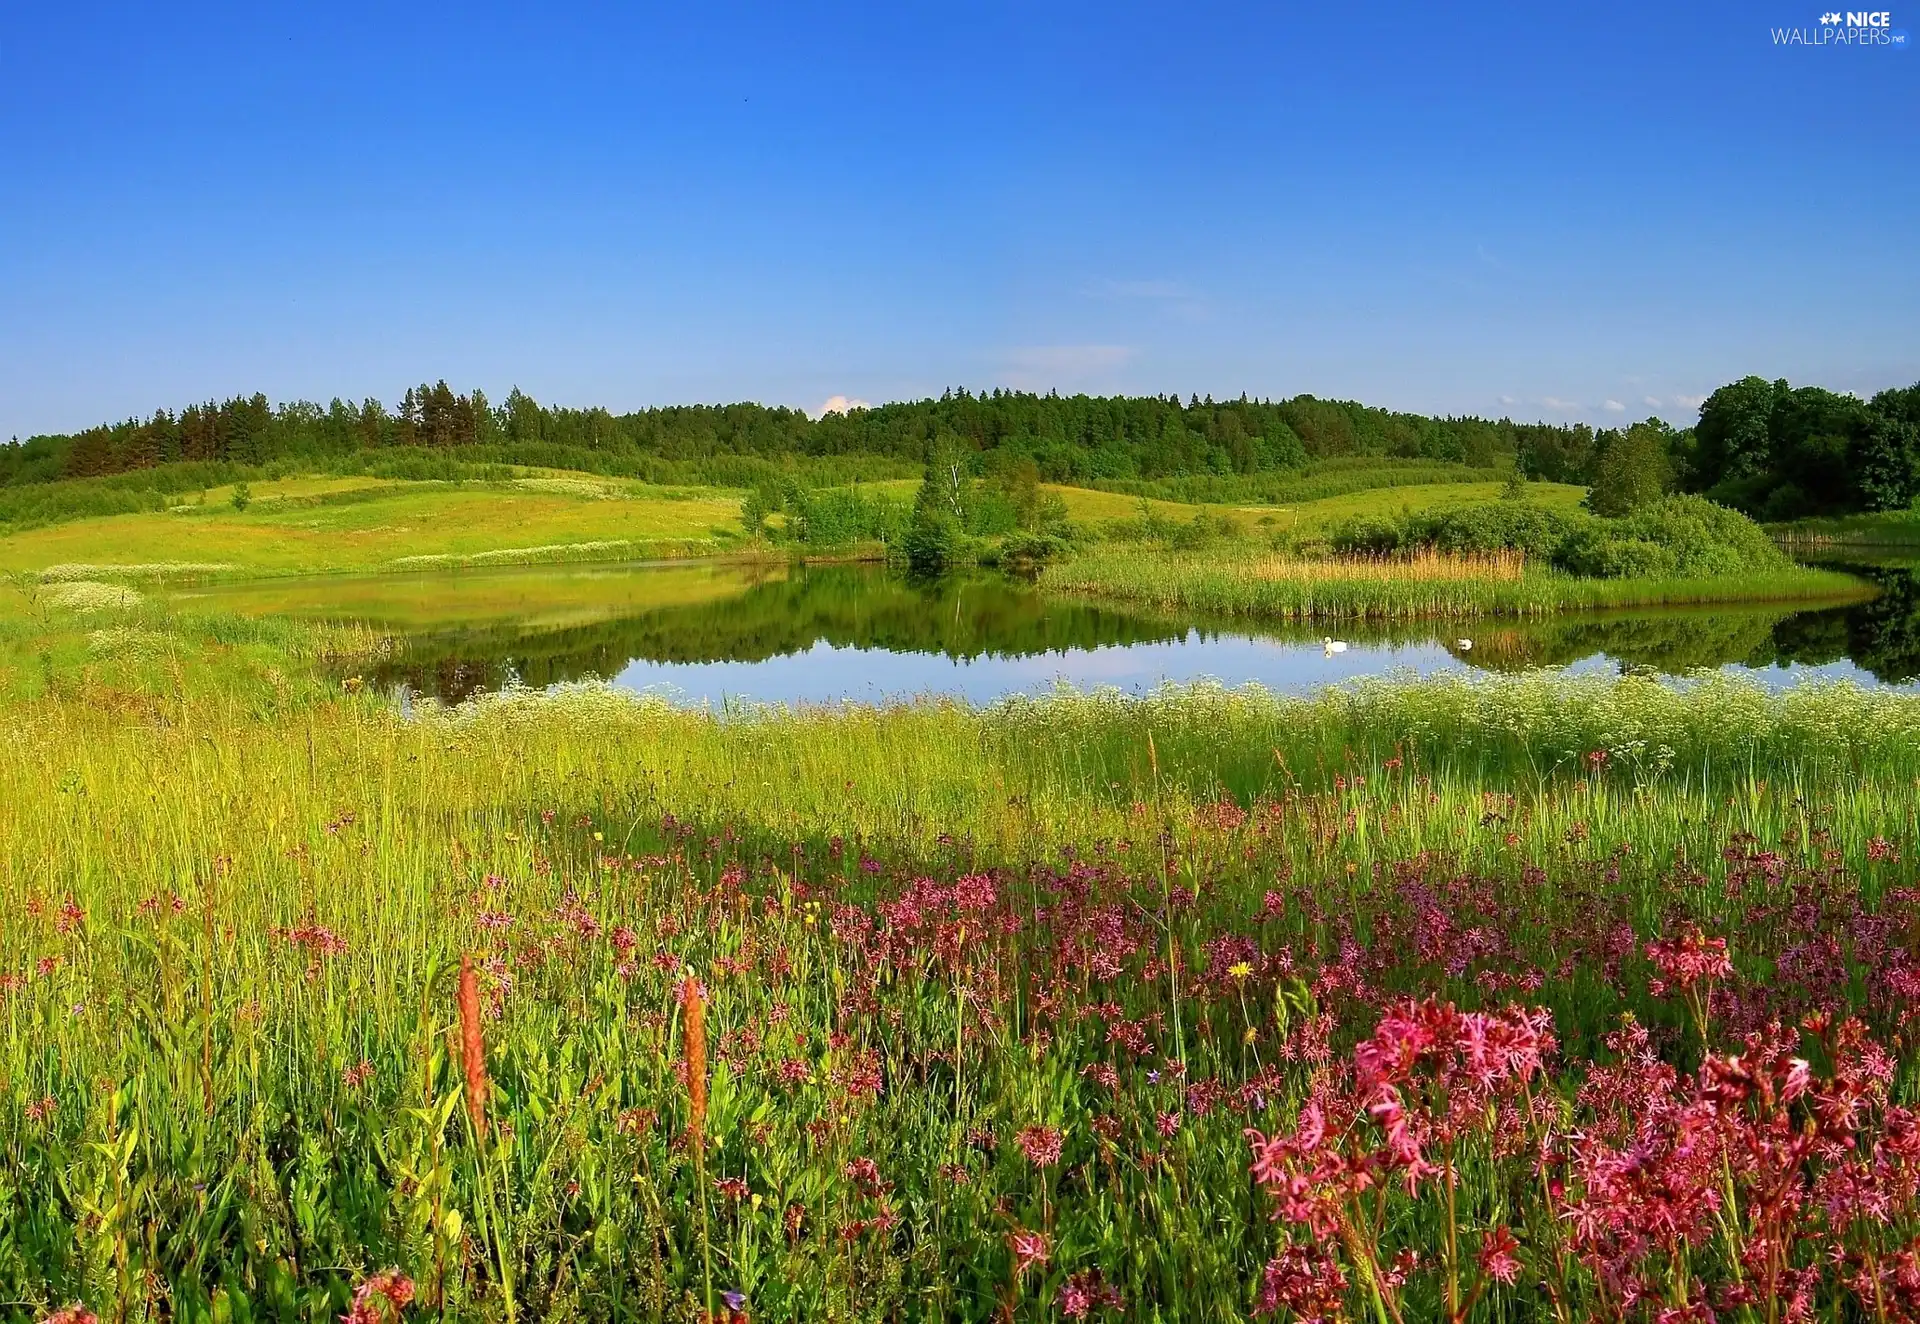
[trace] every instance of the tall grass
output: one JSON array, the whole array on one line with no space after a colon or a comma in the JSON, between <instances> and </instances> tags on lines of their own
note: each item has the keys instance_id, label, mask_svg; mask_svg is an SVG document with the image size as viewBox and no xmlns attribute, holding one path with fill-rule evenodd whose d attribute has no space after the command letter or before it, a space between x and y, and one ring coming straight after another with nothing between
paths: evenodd
<instances>
[{"instance_id":1,"label":"tall grass","mask_svg":"<svg viewBox=\"0 0 1920 1324\"><path fill-rule=\"evenodd\" d=\"M1360 687L1307 699L1212 689L874 710L689 712L599 688L503 696L405 719L369 695L268 715L216 700L46 701L15 708L0 745L0 1319L29 1321L72 1299L123 1320L325 1319L406 1277L411 1318L589 1319L1034 1317L1116 1291L1132 1316L1243 1319L1279 1235L1249 1177L1243 1126L1275 1130L1297 1112L1311 1073L1285 1057L1328 1026L1336 1054L1371 1026L1323 968L1468 1001L1535 970L1569 1051L1589 1052L1624 1011L1675 1033L1672 1009L1563 946L1604 920L1651 938L1679 911L1763 949L1753 906L1788 907L1742 841L1859 880L1835 913L1879 907L1912 882L1920 699L1835 686L1772 695L1743 685L1520 681ZM1456 975L1418 962L1408 924L1419 888L1485 893L1484 956ZM1528 1318L1540 1296L1494 1291L1476 1318ZM1437 1236L1425 1207L1393 1205L1405 1238ZM1472 1187L1462 1218L1496 1217L1492 1179Z\"/></svg>"},{"instance_id":2,"label":"tall grass","mask_svg":"<svg viewBox=\"0 0 1920 1324\"><path fill-rule=\"evenodd\" d=\"M1430 553L1413 560L1330 558L1321 560L1256 557L1237 551L1211 555L1169 555L1134 549L1099 549L1043 572L1041 584L1052 591L1096 596L1160 609L1290 620L1543 615L1560 611L1606 607L1813 599L1854 600L1871 595L1871 588L1842 573L1793 567L1709 578L1643 577L1612 579L1582 578L1539 569L1517 574L1519 562Z\"/></svg>"},{"instance_id":3,"label":"tall grass","mask_svg":"<svg viewBox=\"0 0 1920 1324\"><path fill-rule=\"evenodd\" d=\"M1429 547L1408 552L1378 555L1352 555L1313 559L1278 555L1255 559L1248 568L1252 577L1265 580L1311 583L1334 582L1518 582L1526 571L1526 553L1508 548L1491 552L1447 552Z\"/></svg>"},{"instance_id":4,"label":"tall grass","mask_svg":"<svg viewBox=\"0 0 1920 1324\"><path fill-rule=\"evenodd\" d=\"M1920 547L1920 510L1904 510L1805 519L1788 524L1770 526L1770 532L1791 551L1816 551L1827 548L1882 547L1909 549Z\"/></svg>"},{"instance_id":5,"label":"tall grass","mask_svg":"<svg viewBox=\"0 0 1920 1324\"><path fill-rule=\"evenodd\" d=\"M1298 469L1238 475L1196 475L1150 479L1094 479L1085 484L1093 489L1126 495L1195 504L1253 504L1287 505L1404 486L1443 484L1482 484L1502 482L1510 471L1449 462L1364 456L1317 459Z\"/></svg>"}]
</instances>

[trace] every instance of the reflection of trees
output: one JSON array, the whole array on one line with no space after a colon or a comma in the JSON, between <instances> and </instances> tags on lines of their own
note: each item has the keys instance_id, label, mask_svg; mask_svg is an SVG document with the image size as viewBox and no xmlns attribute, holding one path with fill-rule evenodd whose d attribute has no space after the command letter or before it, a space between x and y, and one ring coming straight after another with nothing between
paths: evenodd
<instances>
[{"instance_id":1,"label":"reflection of trees","mask_svg":"<svg viewBox=\"0 0 1920 1324\"><path fill-rule=\"evenodd\" d=\"M1878 585L1878 597L1850 606L1797 610L1784 606L1707 608L1479 623L1472 628L1474 648L1459 656L1477 666L1500 671L1566 665L1603 653L1626 666L1675 674L1698 668L1738 664L1758 668L1796 664L1815 666L1849 659L1882 682L1898 684L1920 678L1920 577L1912 566L1842 567Z\"/></svg>"},{"instance_id":2,"label":"reflection of trees","mask_svg":"<svg viewBox=\"0 0 1920 1324\"><path fill-rule=\"evenodd\" d=\"M532 632L509 625L411 637L401 655L377 675L383 683L401 682L453 701L512 679L538 687L591 675L612 676L633 660L676 663L755 661L806 651L822 640L835 646L964 657L1011 656L1176 639L1186 634L1185 626L1076 601L1043 597L1027 585L996 576L957 576L912 581L868 567L824 567L754 586L738 596L708 603L667 607L586 625Z\"/></svg>"},{"instance_id":3,"label":"reflection of trees","mask_svg":"<svg viewBox=\"0 0 1920 1324\"><path fill-rule=\"evenodd\" d=\"M1847 612L1846 647L1854 662L1884 682L1901 683L1920 677L1920 572L1912 566L1872 568L1856 571L1881 586L1880 596Z\"/></svg>"},{"instance_id":4,"label":"reflection of trees","mask_svg":"<svg viewBox=\"0 0 1920 1324\"><path fill-rule=\"evenodd\" d=\"M1779 609L1672 612L1645 615L1609 613L1602 616L1548 617L1533 621L1480 622L1474 630L1473 649L1462 658L1485 669L1511 671L1550 666L1565 666L1603 653L1626 666L1676 674L1693 669L1750 661L1756 653L1769 652L1775 628L1790 612Z\"/></svg>"},{"instance_id":5,"label":"reflection of trees","mask_svg":"<svg viewBox=\"0 0 1920 1324\"><path fill-rule=\"evenodd\" d=\"M753 661L802 652L823 641L836 646L963 657L1014 656L1181 639L1191 627L1210 634L1216 622L1135 615L1078 600L1047 597L1016 581L986 574L911 581L869 566L815 568L755 585L725 600L647 609L586 625L533 630L513 625L415 635L377 678L456 700L514 679L534 687L619 672L632 660L678 663ZM1854 606L1797 611L1782 605L1664 610L1448 623L1353 623L1340 632L1355 644L1444 642L1471 636L1474 646L1455 655L1481 669L1506 670L1568 665L1603 653L1626 666L1672 673L1736 663L1754 667L1851 659L1884 682L1901 683L1920 677L1920 582L1911 569L1880 567L1855 570L1880 585L1880 597ZM1319 626L1255 627L1278 642L1318 644ZM1249 630L1242 620L1226 625L1231 634Z\"/></svg>"}]
</instances>

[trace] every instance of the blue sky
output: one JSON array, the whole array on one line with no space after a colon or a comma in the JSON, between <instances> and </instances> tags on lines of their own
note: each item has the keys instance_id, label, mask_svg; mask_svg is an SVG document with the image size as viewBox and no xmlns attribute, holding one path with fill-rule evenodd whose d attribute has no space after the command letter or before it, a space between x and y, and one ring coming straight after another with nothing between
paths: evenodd
<instances>
[{"instance_id":1,"label":"blue sky","mask_svg":"<svg viewBox=\"0 0 1920 1324\"><path fill-rule=\"evenodd\" d=\"M1863 392L1920 378L1920 52L1775 47L1769 28L1816 25L1821 9L1795 0L1680 5L1128 4L434 6L10 5L0 20L0 436L58 430L257 388L275 398L396 397L421 379L611 408L748 398L815 408L834 395L877 401L967 387L1348 397L1411 410L1557 419L1692 418L1689 402L1749 371ZM1920 30L1895 0L1893 27Z\"/></svg>"}]
</instances>

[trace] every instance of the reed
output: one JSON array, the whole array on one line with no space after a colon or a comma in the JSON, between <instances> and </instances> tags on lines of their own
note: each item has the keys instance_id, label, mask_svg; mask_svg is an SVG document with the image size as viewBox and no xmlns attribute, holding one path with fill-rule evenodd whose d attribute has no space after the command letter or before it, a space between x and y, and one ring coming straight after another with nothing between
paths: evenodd
<instances>
[{"instance_id":1,"label":"reed","mask_svg":"<svg viewBox=\"0 0 1920 1324\"><path fill-rule=\"evenodd\" d=\"M1464 553L1422 548L1411 551L1377 555L1350 555L1313 559L1290 556L1259 557L1250 563L1248 573L1257 580L1305 583L1399 582L1435 583L1518 582L1526 570L1525 552L1511 549L1482 553Z\"/></svg>"},{"instance_id":2,"label":"reed","mask_svg":"<svg viewBox=\"0 0 1920 1324\"><path fill-rule=\"evenodd\" d=\"M1846 574L1793 567L1706 578L1582 578L1527 566L1518 552L1468 555L1428 551L1404 556L1309 559L1280 556L1165 554L1135 549L1093 552L1044 571L1040 581L1045 590L1112 600L1162 610L1291 621L1548 615L1563 611L1607 607L1769 601L1856 601L1874 594L1872 587Z\"/></svg>"}]
</instances>

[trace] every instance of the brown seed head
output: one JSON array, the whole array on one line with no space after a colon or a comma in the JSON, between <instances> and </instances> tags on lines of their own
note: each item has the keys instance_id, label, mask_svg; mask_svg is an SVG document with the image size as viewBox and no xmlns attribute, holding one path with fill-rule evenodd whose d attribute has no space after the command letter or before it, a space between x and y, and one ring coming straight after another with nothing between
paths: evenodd
<instances>
[{"instance_id":1,"label":"brown seed head","mask_svg":"<svg viewBox=\"0 0 1920 1324\"><path fill-rule=\"evenodd\" d=\"M486 1104L488 1081L477 982L470 956L462 954L457 997L460 1020L466 1103L476 1136L484 1139L487 1133Z\"/></svg>"},{"instance_id":2,"label":"brown seed head","mask_svg":"<svg viewBox=\"0 0 1920 1324\"><path fill-rule=\"evenodd\" d=\"M688 1134L690 1146L698 1153L703 1147L707 1110L707 1064L704 1019L704 993L697 978L690 973L682 983L685 1023L685 1059L690 1108Z\"/></svg>"}]
</instances>

